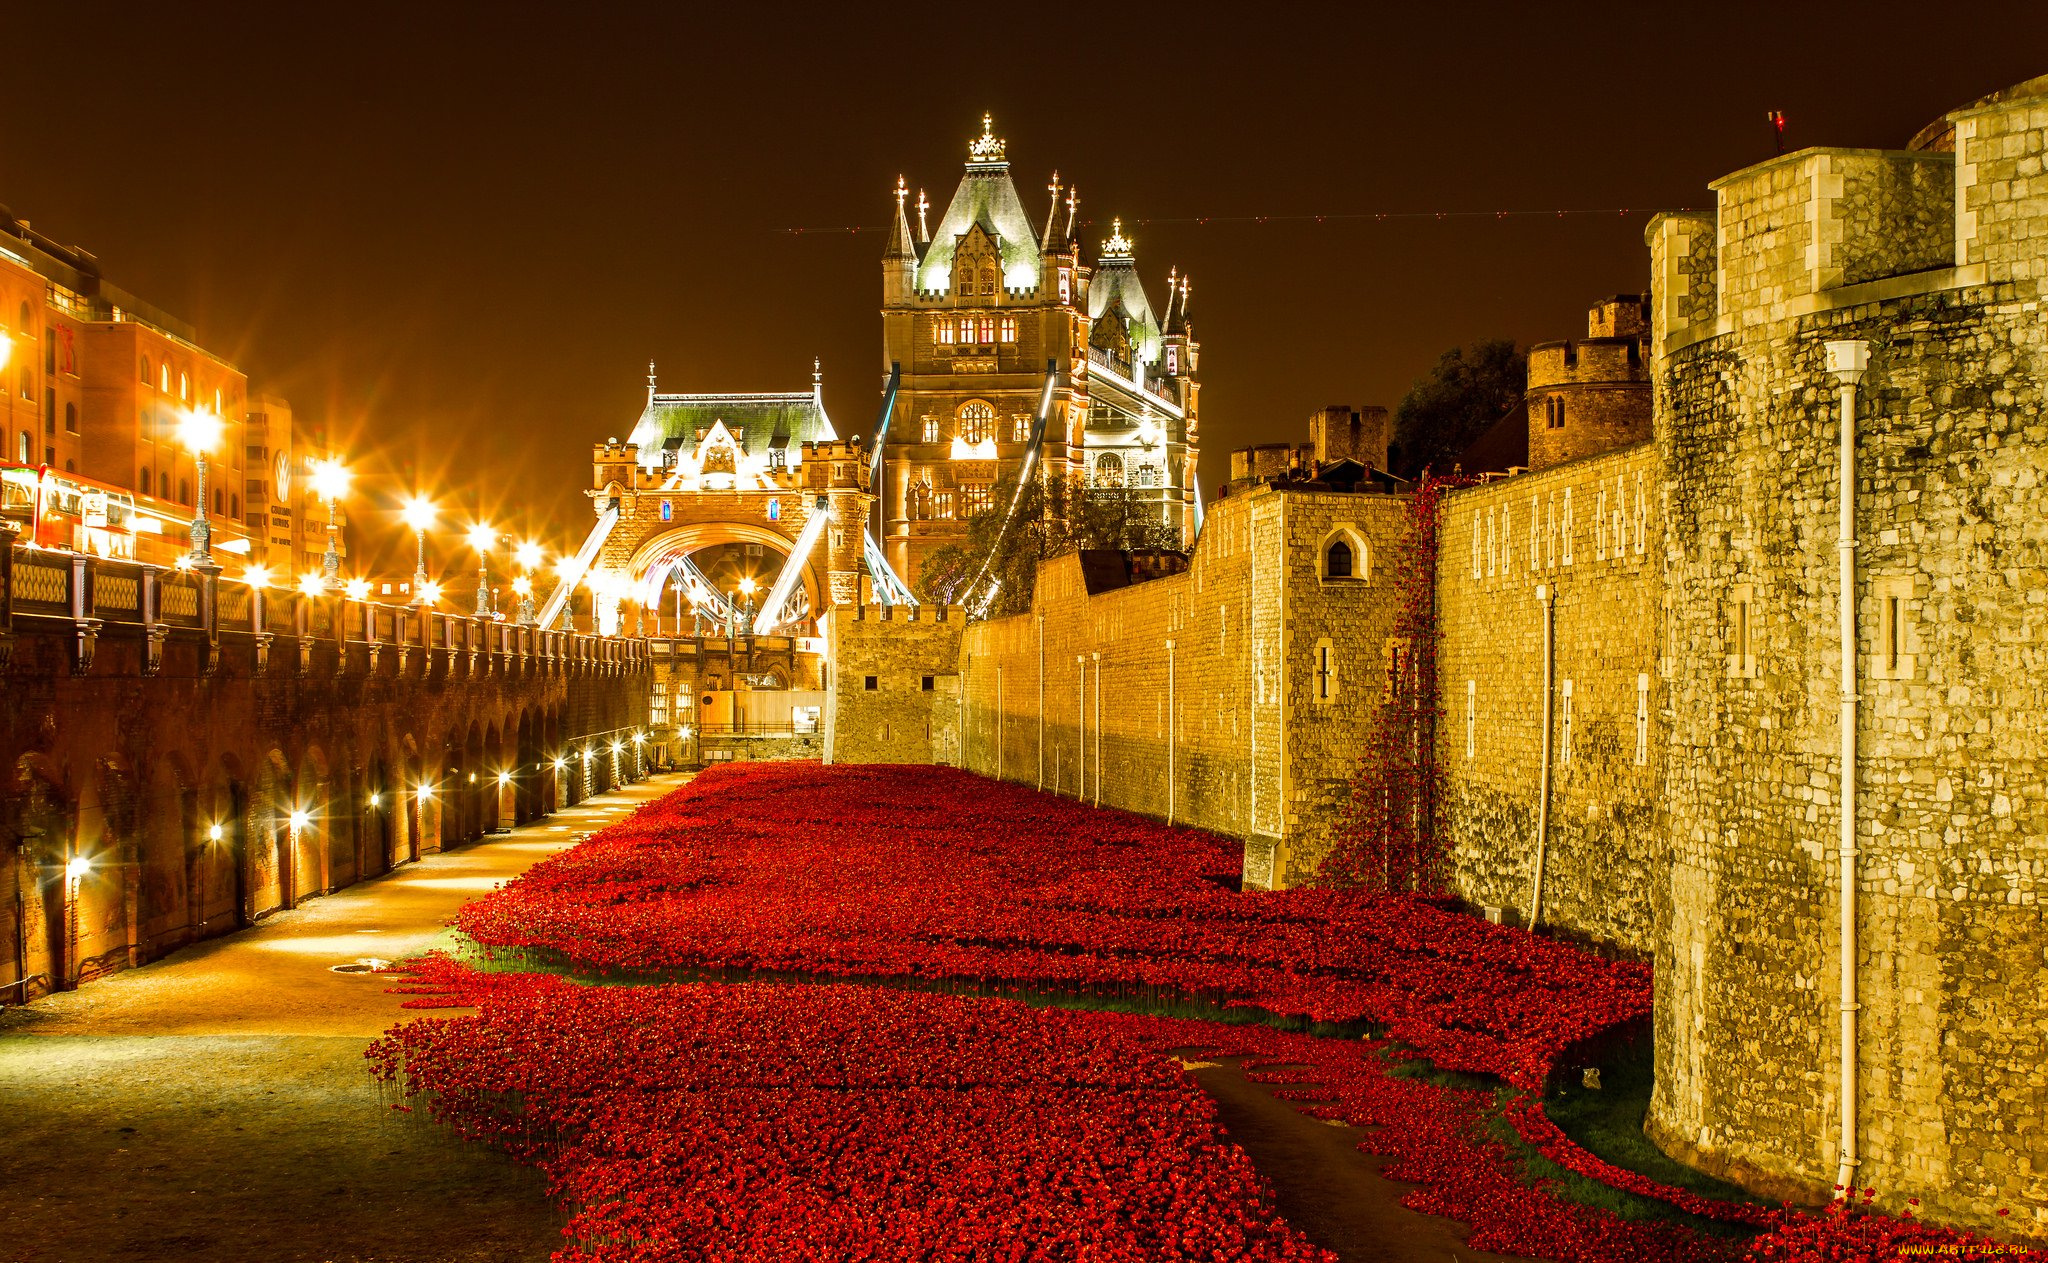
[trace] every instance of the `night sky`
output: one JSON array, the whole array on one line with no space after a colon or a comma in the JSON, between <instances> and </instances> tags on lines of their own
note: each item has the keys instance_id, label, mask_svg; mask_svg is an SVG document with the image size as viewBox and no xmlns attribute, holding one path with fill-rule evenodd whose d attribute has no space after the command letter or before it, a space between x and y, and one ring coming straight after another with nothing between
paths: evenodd
<instances>
[{"instance_id":1,"label":"night sky","mask_svg":"<svg viewBox=\"0 0 2048 1263\"><path fill-rule=\"evenodd\" d=\"M822 358L828 407L843 434L871 432L881 372L879 256L899 172L944 207L984 109L993 113L1027 207L1042 215L1050 171L1079 186L1090 251L1122 214L1156 301L1169 264L1190 272L1204 383L1202 483L1213 490L1234 446L1300 437L1307 413L1328 402L1392 404L1447 346L1494 335L1534 342L1579 333L1592 298L1645 286L1647 211L1709 204L1707 181L1772 154L1768 109L1786 112L1788 145L1898 146L1942 111L2048 69L2048 5L1979 3L1954 9L1931 5L1402 5L1330 16L1263 5L1214 19L1140 6L900 6L808 12L774 4L625 6L15 5L1 28L0 201L47 234L97 253L111 282L197 324L201 339L358 455L361 527L416 475L461 517L481 511L570 547L587 527L588 445L632 428L651 357L666 390L801 390ZM1230 217L1379 214L1389 219L1255 223ZM1559 209L1606 213L1497 219L1490 211Z\"/></svg>"}]
</instances>

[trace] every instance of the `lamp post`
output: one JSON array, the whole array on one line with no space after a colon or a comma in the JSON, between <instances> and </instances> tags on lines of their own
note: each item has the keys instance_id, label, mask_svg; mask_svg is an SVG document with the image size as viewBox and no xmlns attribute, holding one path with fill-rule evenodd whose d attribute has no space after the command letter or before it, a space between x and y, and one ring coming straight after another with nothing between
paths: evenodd
<instances>
[{"instance_id":1,"label":"lamp post","mask_svg":"<svg viewBox=\"0 0 2048 1263\"><path fill-rule=\"evenodd\" d=\"M489 586L487 566L488 552L497 537L495 530L487 524L478 523L468 530L468 541L478 554L479 572L475 613L478 618L490 618L493 613L491 593Z\"/></svg>"},{"instance_id":2,"label":"lamp post","mask_svg":"<svg viewBox=\"0 0 2048 1263\"><path fill-rule=\"evenodd\" d=\"M191 542L190 563L196 569L213 569L208 519L207 455L220 440L224 425L218 417L197 408L185 409L179 423L180 439L195 459L197 490L195 514L190 527Z\"/></svg>"},{"instance_id":3,"label":"lamp post","mask_svg":"<svg viewBox=\"0 0 2048 1263\"><path fill-rule=\"evenodd\" d=\"M744 617L743 627L752 628L755 613L753 595L756 588L755 580L750 576L742 578L739 585L739 590L745 599Z\"/></svg>"},{"instance_id":4,"label":"lamp post","mask_svg":"<svg viewBox=\"0 0 2048 1263\"><path fill-rule=\"evenodd\" d=\"M437 510L433 503L422 496L415 495L406 501L402 508L402 517L416 534L417 556L413 587L415 602L424 605L428 603L426 591L429 582L425 564L425 532L436 520Z\"/></svg>"},{"instance_id":5,"label":"lamp post","mask_svg":"<svg viewBox=\"0 0 2048 1263\"><path fill-rule=\"evenodd\" d=\"M341 561L338 545L337 501L347 490L350 479L349 471L338 461L330 457L315 464L311 482L315 493L325 501L327 546L322 563L322 577L327 587L334 587L339 580Z\"/></svg>"},{"instance_id":6,"label":"lamp post","mask_svg":"<svg viewBox=\"0 0 2048 1263\"><path fill-rule=\"evenodd\" d=\"M520 597L517 613L517 621L522 624L534 624L538 619L533 597L533 575L544 564L544 550L536 543L529 541L518 546L515 557L523 573L513 586Z\"/></svg>"}]
</instances>

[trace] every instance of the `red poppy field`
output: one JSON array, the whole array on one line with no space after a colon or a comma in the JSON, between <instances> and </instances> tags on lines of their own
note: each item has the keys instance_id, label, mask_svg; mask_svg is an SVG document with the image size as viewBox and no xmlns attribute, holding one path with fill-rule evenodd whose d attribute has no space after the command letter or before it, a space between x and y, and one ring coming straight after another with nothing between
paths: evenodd
<instances>
[{"instance_id":1,"label":"red poppy field","mask_svg":"<svg viewBox=\"0 0 2048 1263\"><path fill-rule=\"evenodd\" d=\"M587 985L549 973L472 971L440 959L415 964L415 1006L475 1006L476 1012L401 1025L370 1050L377 1070L445 1123L542 1167L571 1214L562 1260L1319 1260L1332 1258L1281 1220L1266 1186L1170 1053L1237 1056L1303 1111L1369 1128L1362 1148L1389 1155L1410 1207L1470 1222L1473 1248L1561 1260L1883 1259L1910 1245L1970 1247L1974 1238L1868 1212L1809 1214L1713 1201L1614 1167L1573 1143L1542 1112L1543 1084L1592 1040L1649 1012L1650 972L1417 899L1324 890L1239 894L1235 843L944 769L757 764L714 770L463 910L456 923L507 968L568 968L621 985ZM1567 1199L1525 1173L1531 1152L1587 1177L1757 1235L1702 1232L1683 1217L1630 1219Z\"/></svg>"}]
</instances>

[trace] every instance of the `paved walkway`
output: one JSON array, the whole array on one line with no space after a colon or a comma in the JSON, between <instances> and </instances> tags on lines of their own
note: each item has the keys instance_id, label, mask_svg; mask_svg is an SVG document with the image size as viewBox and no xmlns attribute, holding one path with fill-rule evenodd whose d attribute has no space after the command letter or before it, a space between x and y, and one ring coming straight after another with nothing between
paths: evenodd
<instances>
[{"instance_id":1,"label":"paved walkway","mask_svg":"<svg viewBox=\"0 0 2048 1263\"><path fill-rule=\"evenodd\" d=\"M442 1129L386 1108L361 1056L367 1041L410 1016L385 976L333 973L331 967L367 958L402 959L447 941L443 925L463 904L681 782L670 775L627 787L514 833L420 861L151 964L0 1015L0 1259L10 1263L100 1263L104 1260L197 1260L262 1263L525 1263L545 1260L559 1240L560 1222L534 1173L487 1149L460 1143Z\"/></svg>"}]
</instances>

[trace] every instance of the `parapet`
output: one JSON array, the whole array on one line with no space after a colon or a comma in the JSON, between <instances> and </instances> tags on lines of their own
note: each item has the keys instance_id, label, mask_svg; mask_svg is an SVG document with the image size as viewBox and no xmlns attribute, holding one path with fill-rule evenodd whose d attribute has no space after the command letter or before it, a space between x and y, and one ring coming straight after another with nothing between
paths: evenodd
<instances>
[{"instance_id":1,"label":"parapet","mask_svg":"<svg viewBox=\"0 0 2048 1263\"><path fill-rule=\"evenodd\" d=\"M965 606L940 604L912 605L888 605L877 603L851 604L852 622L945 624L962 625L966 620ZM838 610L846 610L848 606L839 606Z\"/></svg>"},{"instance_id":2,"label":"parapet","mask_svg":"<svg viewBox=\"0 0 2048 1263\"><path fill-rule=\"evenodd\" d=\"M1536 344L1528 351L1528 387L1531 391L1568 385L1629 384L1648 382L1649 374L1641 340L1635 336L1565 340Z\"/></svg>"}]
</instances>

